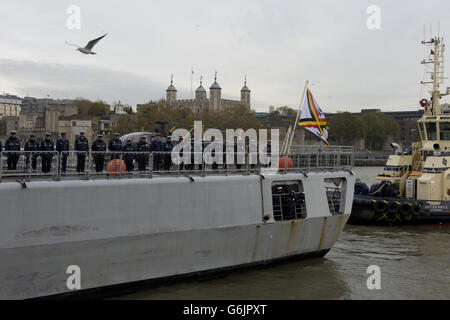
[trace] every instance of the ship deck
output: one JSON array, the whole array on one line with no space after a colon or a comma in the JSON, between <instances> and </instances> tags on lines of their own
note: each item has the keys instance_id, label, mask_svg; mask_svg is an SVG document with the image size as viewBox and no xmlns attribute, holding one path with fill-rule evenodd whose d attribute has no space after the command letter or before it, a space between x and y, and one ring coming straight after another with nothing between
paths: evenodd
<instances>
[{"instance_id":1,"label":"ship deck","mask_svg":"<svg viewBox=\"0 0 450 320\"><path fill-rule=\"evenodd\" d=\"M217 161L217 164L201 162L193 165L188 163L174 164L171 158L171 153L159 152L81 152L71 151L59 153L55 152L32 152L28 151L12 152L0 152L0 182L19 181L52 181L106 179L135 179L165 177L187 177L217 175L245 175L295 172L307 174L312 171L334 171L351 170L354 164L353 148L346 147L293 146L293 150L289 157L280 159L276 165L262 164L258 159L258 155L251 153L242 153L242 165L230 164L223 165L223 161ZM44 173L44 158L50 159L50 166ZM17 160L15 168L10 163L14 156ZM241 155L236 153L231 161L224 159L230 163ZM190 160L194 160L197 155L192 155Z\"/></svg>"}]
</instances>

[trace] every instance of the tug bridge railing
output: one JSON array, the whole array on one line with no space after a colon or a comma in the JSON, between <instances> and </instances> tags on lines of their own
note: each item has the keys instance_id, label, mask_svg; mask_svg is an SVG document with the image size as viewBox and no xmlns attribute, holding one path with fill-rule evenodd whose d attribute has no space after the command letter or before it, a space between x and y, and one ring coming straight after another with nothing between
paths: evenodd
<instances>
[{"instance_id":1,"label":"tug bridge railing","mask_svg":"<svg viewBox=\"0 0 450 320\"><path fill-rule=\"evenodd\" d=\"M21 179L27 180L38 179L46 179L61 180L77 178L89 179L94 178L151 178L155 176L178 176L197 175L204 176L208 175L255 174L268 170L270 166L259 163L251 163L250 159L258 159L257 154L245 152L234 154L235 163L238 154L246 160L243 164L205 164L207 163L197 164L182 163L178 166L172 162L171 152L84 152L70 151L66 152L20 151L2 151L0 155L0 182ZM280 167L289 168L289 172L300 172L330 170L350 170L354 163L353 151L352 147L326 147L304 146L292 146L289 156L280 160ZM191 162L196 156L202 158L203 153L191 153ZM223 157L226 162L226 157L224 153ZM279 169L282 173L287 171ZM292 160L291 165L288 158Z\"/></svg>"}]
</instances>

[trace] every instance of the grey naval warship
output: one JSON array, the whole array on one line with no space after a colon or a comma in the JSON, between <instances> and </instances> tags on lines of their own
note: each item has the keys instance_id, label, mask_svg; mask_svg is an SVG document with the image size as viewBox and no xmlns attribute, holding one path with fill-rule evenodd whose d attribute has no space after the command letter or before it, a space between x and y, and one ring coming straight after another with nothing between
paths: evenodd
<instances>
[{"instance_id":1,"label":"grey naval warship","mask_svg":"<svg viewBox=\"0 0 450 320\"><path fill-rule=\"evenodd\" d=\"M292 168L272 171L262 166L243 165L239 170L234 167L213 170L206 165L200 170L187 171L172 167L169 172L158 172L151 167L152 153L146 159L151 162L144 172L125 172L124 166L119 166L114 174L109 163L106 170L98 173L93 167L93 159L99 155L89 151L86 157L86 171L80 174L75 170L76 152L53 155L51 171L45 174L39 173L40 159L35 172L27 163L32 156L23 151L18 152L19 164L13 173L6 169L6 157L3 151L0 160L0 299L23 299L74 296L150 281L158 281L251 266L286 259L325 255L337 241L351 213L355 179L352 172L353 158L352 150L341 147L315 147L299 146L290 157L293 161ZM59 165L61 157L67 157L67 171L63 173ZM121 159L129 156L125 151L116 157ZM111 155L105 152L104 157L109 160Z\"/></svg>"}]
</instances>

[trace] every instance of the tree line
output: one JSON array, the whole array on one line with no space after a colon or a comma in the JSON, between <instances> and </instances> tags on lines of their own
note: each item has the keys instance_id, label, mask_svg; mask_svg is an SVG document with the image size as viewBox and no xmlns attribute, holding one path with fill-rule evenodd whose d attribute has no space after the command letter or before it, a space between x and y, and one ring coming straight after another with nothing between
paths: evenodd
<instances>
[{"instance_id":1,"label":"tree line","mask_svg":"<svg viewBox=\"0 0 450 320\"><path fill-rule=\"evenodd\" d=\"M154 132L169 133L170 130L176 128L183 128L188 130L192 128L194 121L202 121L204 128L214 128L218 129L239 128L246 130L250 128L259 129L263 127L261 121L244 107L238 107L231 110L220 112L209 112L195 113L189 108L181 108L179 109L169 106L164 99L159 101L152 101L140 106L139 110L133 116L125 115L119 116L116 122L115 130L122 134L137 131L147 130Z\"/></svg>"},{"instance_id":2,"label":"tree line","mask_svg":"<svg viewBox=\"0 0 450 320\"><path fill-rule=\"evenodd\" d=\"M365 145L365 149L372 150L382 150L389 137L391 137L398 142L400 138L400 127L397 121L392 117L379 113L365 113L361 115L356 115L349 112L341 112L332 116L328 121L329 132L330 138L330 142L343 145L353 145L362 139L364 139Z\"/></svg>"},{"instance_id":3,"label":"tree line","mask_svg":"<svg viewBox=\"0 0 450 320\"><path fill-rule=\"evenodd\" d=\"M286 106L281 106L267 116L266 120L262 121L251 112L244 108L236 108L227 111L211 113L206 112L200 113L195 113L189 108L174 109L163 100L149 102L141 106L138 112L132 116L128 115L119 116L114 130L122 134L137 131L148 130L152 132L167 132L173 128L184 128L189 130L195 121L202 121L204 128L215 128L219 129L238 128L246 130L250 128L258 129L263 128L287 128L294 123L298 111ZM366 113L362 115L356 115L349 112L339 112L328 119L329 142L333 144L346 145L355 145L364 138L366 150L382 150L390 136L395 140L399 140L400 126L392 117L379 113ZM306 131L306 141L313 141L318 138Z\"/></svg>"},{"instance_id":4,"label":"tree line","mask_svg":"<svg viewBox=\"0 0 450 320\"><path fill-rule=\"evenodd\" d=\"M349 112L340 112L336 114L328 117L327 122L329 134L329 142L333 144L342 145L354 145L364 139L366 149L373 150L382 150L390 136L396 141L400 141L400 127L397 121L392 117L379 113L365 113L361 115L353 114ZM267 123L270 126L288 127L293 124L297 115L297 111L286 106L278 108L273 112L268 115ZM318 139L307 130L305 134L307 141ZM412 122L411 127L416 126ZM417 139L416 135L412 137Z\"/></svg>"},{"instance_id":5,"label":"tree line","mask_svg":"<svg viewBox=\"0 0 450 320\"><path fill-rule=\"evenodd\" d=\"M110 105L103 101L99 100L95 101L91 101L87 99L81 98L76 98L73 102L76 107L77 107L79 116L80 115L95 116L99 117L103 117L107 116L111 113L111 109ZM124 106L124 111L130 114L134 113L131 106Z\"/></svg>"},{"instance_id":6,"label":"tree line","mask_svg":"<svg viewBox=\"0 0 450 320\"><path fill-rule=\"evenodd\" d=\"M266 119L262 121L244 107L221 112L210 113L206 112L200 113L195 113L189 108L176 109L169 106L165 100L151 101L141 106L138 112L134 112L129 105L123 109L129 114L117 116L113 130L123 134L139 131L145 131L169 133L170 129L177 128L191 129L195 121L202 121L204 128L215 128L219 129L238 128L246 130L250 128L258 129L263 128L288 128L295 120L297 111L287 106L278 107L275 111L267 115ZM364 138L366 150L381 150L390 136L398 142L401 127L393 118L381 113L367 113L360 115L353 114L349 112L340 112L328 118L329 139L330 143L341 145L355 145ZM92 101L82 98L78 98L73 102L78 109L78 114L99 117L107 117L111 112L110 105L100 100ZM6 135L6 117L0 120L0 135ZM306 141L313 141L318 138L306 131Z\"/></svg>"}]
</instances>

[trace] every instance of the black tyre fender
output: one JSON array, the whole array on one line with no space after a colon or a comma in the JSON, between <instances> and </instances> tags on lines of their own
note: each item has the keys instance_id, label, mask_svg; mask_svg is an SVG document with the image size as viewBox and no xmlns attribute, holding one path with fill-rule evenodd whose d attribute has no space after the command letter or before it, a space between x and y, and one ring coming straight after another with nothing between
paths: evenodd
<instances>
[{"instance_id":1,"label":"black tyre fender","mask_svg":"<svg viewBox=\"0 0 450 320\"><path fill-rule=\"evenodd\" d=\"M375 209L376 205L376 200L365 200L364 202L364 206L370 209Z\"/></svg>"},{"instance_id":2,"label":"black tyre fender","mask_svg":"<svg viewBox=\"0 0 450 320\"><path fill-rule=\"evenodd\" d=\"M385 212L388 208L388 202L384 200L380 200L376 202L375 209L377 212L381 213Z\"/></svg>"},{"instance_id":3,"label":"black tyre fender","mask_svg":"<svg viewBox=\"0 0 450 320\"><path fill-rule=\"evenodd\" d=\"M406 202L402 204L400 208L400 212L401 212L403 216L408 216L412 213L413 209L413 205L407 202Z\"/></svg>"},{"instance_id":4,"label":"black tyre fender","mask_svg":"<svg viewBox=\"0 0 450 320\"><path fill-rule=\"evenodd\" d=\"M390 202L388 207L390 212L394 212L394 213L398 211L400 207L400 203L396 201L392 201L394 202Z\"/></svg>"},{"instance_id":5,"label":"black tyre fender","mask_svg":"<svg viewBox=\"0 0 450 320\"><path fill-rule=\"evenodd\" d=\"M413 206L413 213L416 217L417 216L420 214L420 205L417 203L416 202Z\"/></svg>"}]
</instances>

